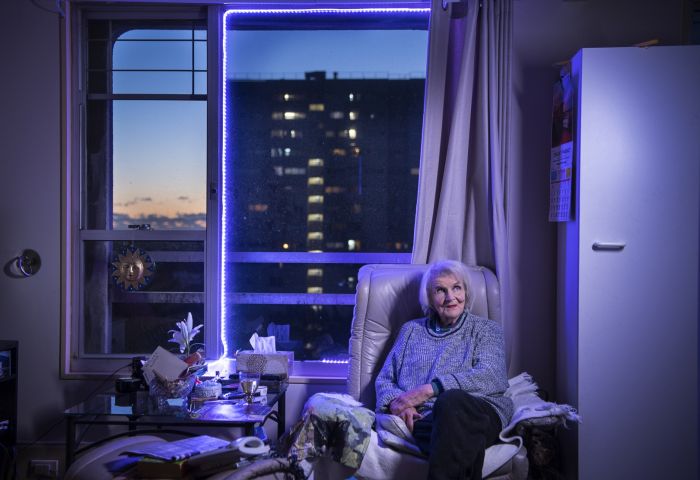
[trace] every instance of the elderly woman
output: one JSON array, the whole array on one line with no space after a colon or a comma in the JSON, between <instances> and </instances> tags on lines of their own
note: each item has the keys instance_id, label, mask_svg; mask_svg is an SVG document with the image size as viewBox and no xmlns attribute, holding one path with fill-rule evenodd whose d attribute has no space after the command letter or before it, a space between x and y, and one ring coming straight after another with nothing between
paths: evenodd
<instances>
[{"instance_id":1,"label":"elderly woman","mask_svg":"<svg viewBox=\"0 0 700 480\"><path fill-rule=\"evenodd\" d=\"M376 381L377 411L381 413L389 412L402 418L413 435L421 451L429 457L429 479L480 479L485 449L497 441L499 432L509 422L513 408L511 400L503 395L508 385L505 361L503 331L497 322L469 313L470 293L467 268L461 262L443 261L431 265L422 277L419 298L426 317L409 321L403 325Z\"/></svg>"}]
</instances>

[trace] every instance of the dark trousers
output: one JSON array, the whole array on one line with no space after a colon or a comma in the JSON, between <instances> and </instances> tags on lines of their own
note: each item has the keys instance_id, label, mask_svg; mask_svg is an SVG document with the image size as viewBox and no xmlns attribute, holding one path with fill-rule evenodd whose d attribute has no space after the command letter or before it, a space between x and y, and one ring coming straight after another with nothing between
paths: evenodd
<instances>
[{"instance_id":1,"label":"dark trousers","mask_svg":"<svg viewBox=\"0 0 700 480\"><path fill-rule=\"evenodd\" d=\"M419 447L429 458L429 480L472 480L481 479L485 450L496 442L501 429L501 421L495 410L484 400L457 389L452 389L444 392L438 396L432 412L414 423L413 435Z\"/></svg>"}]
</instances>

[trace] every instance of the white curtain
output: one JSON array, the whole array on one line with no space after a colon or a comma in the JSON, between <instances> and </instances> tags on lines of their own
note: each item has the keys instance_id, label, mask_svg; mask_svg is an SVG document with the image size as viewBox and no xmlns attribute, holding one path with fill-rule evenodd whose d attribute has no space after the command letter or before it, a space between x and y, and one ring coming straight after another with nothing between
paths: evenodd
<instances>
[{"instance_id":1,"label":"white curtain","mask_svg":"<svg viewBox=\"0 0 700 480\"><path fill-rule=\"evenodd\" d=\"M442 0L433 0L430 24L428 62L420 171L412 263L427 263L443 259L457 259L467 264L487 266L495 271L500 283L502 320L506 336L507 354L511 351L512 318L510 311L507 220L505 216L506 198L506 183L512 17L512 0L463 0L443 8Z\"/></svg>"}]
</instances>

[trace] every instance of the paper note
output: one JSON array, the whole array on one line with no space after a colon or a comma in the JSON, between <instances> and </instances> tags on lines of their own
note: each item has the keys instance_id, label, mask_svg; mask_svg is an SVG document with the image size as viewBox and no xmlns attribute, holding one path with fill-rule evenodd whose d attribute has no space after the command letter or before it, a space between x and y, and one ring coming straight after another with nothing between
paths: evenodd
<instances>
[{"instance_id":1,"label":"paper note","mask_svg":"<svg viewBox=\"0 0 700 480\"><path fill-rule=\"evenodd\" d=\"M163 348L158 346L143 367L144 378L149 384L156 376L167 381L173 381L179 378L182 374L188 368L188 364Z\"/></svg>"}]
</instances>

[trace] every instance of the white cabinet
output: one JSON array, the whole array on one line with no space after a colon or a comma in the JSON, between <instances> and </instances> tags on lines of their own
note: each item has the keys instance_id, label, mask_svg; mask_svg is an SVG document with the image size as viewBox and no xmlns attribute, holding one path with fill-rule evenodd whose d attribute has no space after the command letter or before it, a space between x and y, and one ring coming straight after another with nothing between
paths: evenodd
<instances>
[{"instance_id":1,"label":"white cabinet","mask_svg":"<svg viewBox=\"0 0 700 480\"><path fill-rule=\"evenodd\" d=\"M574 220L560 224L558 260L557 401L577 405L584 423L562 435L567 477L590 480L627 479L698 478L698 306L700 190L700 46L583 49L572 59L572 77L576 91ZM625 246L619 250L594 250L595 242Z\"/></svg>"}]
</instances>

